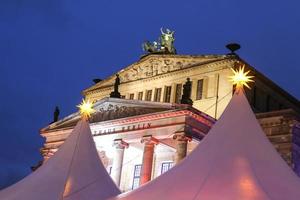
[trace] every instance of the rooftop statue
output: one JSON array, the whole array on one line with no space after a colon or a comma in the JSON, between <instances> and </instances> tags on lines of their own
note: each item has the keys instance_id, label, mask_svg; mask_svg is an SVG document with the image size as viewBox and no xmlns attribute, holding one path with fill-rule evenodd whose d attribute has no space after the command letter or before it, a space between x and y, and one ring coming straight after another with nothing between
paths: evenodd
<instances>
[{"instance_id":1,"label":"rooftop statue","mask_svg":"<svg viewBox=\"0 0 300 200\"><path fill-rule=\"evenodd\" d=\"M57 122L59 118L60 111L58 107L58 106L55 107L54 116L54 120L52 121Z\"/></svg>"},{"instance_id":2,"label":"rooftop statue","mask_svg":"<svg viewBox=\"0 0 300 200\"><path fill-rule=\"evenodd\" d=\"M168 29L167 28L164 32L163 28L161 28L161 35L158 40L158 42L156 41L152 42L148 41L145 41L142 46L143 46L143 50L149 53L155 53L172 54L176 54L176 50L174 46L174 40L175 42L174 34L175 32Z\"/></svg>"},{"instance_id":3,"label":"rooftop statue","mask_svg":"<svg viewBox=\"0 0 300 200\"><path fill-rule=\"evenodd\" d=\"M114 91L110 93L110 97L115 98L121 98L121 93L120 95L119 89L120 81L119 74L116 74L116 77L114 85Z\"/></svg>"},{"instance_id":4,"label":"rooftop statue","mask_svg":"<svg viewBox=\"0 0 300 200\"><path fill-rule=\"evenodd\" d=\"M191 93L192 81L191 83L190 78L187 78L187 80L185 84L183 86L183 92L181 100L181 102L179 103L184 104L193 105L193 102L190 97L191 97Z\"/></svg>"},{"instance_id":5,"label":"rooftop statue","mask_svg":"<svg viewBox=\"0 0 300 200\"><path fill-rule=\"evenodd\" d=\"M160 38L160 45L161 51L163 51L167 53L176 54L176 50L174 46L174 40L175 42L174 34L175 32L168 29L167 28L165 33L161 27L161 34L162 34Z\"/></svg>"},{"instance_id":6,"label":"rooftop statue","mask_svg":"<svg viewBox=\"0 0 300 200\"><path fill-rule=\"evenodd\" d=\"M149 53L153 53L158 51L158 43L155 41L151 43L150 41L145 41L143 44L143 50Z\"/></svg>"}]
</instances>

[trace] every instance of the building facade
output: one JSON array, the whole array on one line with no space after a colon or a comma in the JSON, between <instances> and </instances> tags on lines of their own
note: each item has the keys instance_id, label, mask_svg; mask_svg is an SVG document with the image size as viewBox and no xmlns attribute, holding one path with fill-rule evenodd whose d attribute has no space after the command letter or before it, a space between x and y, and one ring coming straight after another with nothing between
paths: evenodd
<instances>
[{"instance_id":1,"label":"building facade","mask_svg":"<svg viewBox=\"0 0 300 200\"><path fill-rule=\"evenodd\" d=\"M148 54L136 62L117 72L121 83L118 88L122 98L108 98L115 87L116 73L86 89L82 92L85 98L95 103L96 112L89 121L99 156L110 174L122 191L132 190L165 172L178 163L197 146L223 112L230 100L234 91L234 88L228 77L233 74L231 69L244 65L255 77L255 82L251 85L251 89L246 89L246 95L253 109L257 114L257 118L265 132L278 151L291 167L299 174L300 169L299 114L300 110L299 101L290 95L244 61L234 54L224 55L202 55L198 56L167 54ZM45 161L54 154L73 128L79 118L78 113L74 113L40 130L41 134L46 140L41 151ZM191 98L193 105L179 104L182 98L183 86L186 82L188 77L191 81Z\"/></svg>"}]
</instances>

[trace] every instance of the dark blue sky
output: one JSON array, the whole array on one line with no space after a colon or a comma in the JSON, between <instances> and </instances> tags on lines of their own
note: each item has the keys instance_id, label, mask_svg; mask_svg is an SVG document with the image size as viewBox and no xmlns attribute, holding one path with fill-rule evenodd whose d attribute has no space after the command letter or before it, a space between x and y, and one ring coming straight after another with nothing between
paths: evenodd
<instances>
[{"instance_id":1,"label":"dark blue sky","mask_svg":"<svg viewBox=\"0 0 300 200\"><path fill-rule=\"evenodd\" d=\"M283 1L279 0L254 0L250 1L232 0L213 0L205 1L197 0L183 1L155 0L149 1L133 0L129 1L115 0L15 0L0 0L0 89L0 188L18 180L30 172L30 166L34 165L41 159L39 151L43 141L39 134L39 130L51 121L55 105L60 105L62 117L74 111L81 98L81 91L92 84L92 78L104 78L138 59L142 53L141 44L144 40L148 39L152 41L158 39L160 27L167 27L175 31L175 44L179 54L223 54L228 52L223 46L228 43L234 41L242 45L239 55L283 88L299 99L300 95L300 49L300 14L299 10L300 2L296 0Z\"/></svg>"}]
</instances>

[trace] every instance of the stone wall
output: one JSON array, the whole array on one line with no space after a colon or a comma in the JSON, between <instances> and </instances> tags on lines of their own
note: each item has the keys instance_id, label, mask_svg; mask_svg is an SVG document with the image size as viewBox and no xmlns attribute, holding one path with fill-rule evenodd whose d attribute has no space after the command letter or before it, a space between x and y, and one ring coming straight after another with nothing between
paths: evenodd
<instances>
[{"instance_id":1,"label":"stone wall","mask_svg":"<svg viewBox=\"0 0 300 200\"><path fill-rule=\"evenodd\" d=\"M137 79L132 81L128 81L123 73L120 73L121 84L119 87L120 94L129 100L132 96L134 100L138 100L139 93L143 94L142 100L147 100L146 95L147 91L152 91L151 101L155 101L155 93L156 89L160 89L161 91L159 102L166 102L165 99L167 87L171 87L170 99L170 103L176 103L176 88L178 84L181 84L181 88L185 83L187 78L191 78L192 86L191 98L194 102L193 106L199 110L204 112L217 119L220 116L230 100L232 95L232 84L228 78L232 73L230 69L234 64L236 60L227 59L225 60L217 61L213 63L207 63L203 61L199 63L193 62L193 65L189 65L181 70L174 70L152 76ZM96 101L108 96L113 89L112 84L92 91L86 92L86 98L92 101ZM199 80L203 80L202 98L197 99L197 86ZM171 59L177 62L183 62L181 58L173 58ZM182 93L182 88L180 92L180 100ZM192 58L196 61L198 59Z\"/></svg>"},{"instance_id":2,"label":"stone wall","mask_svg":"<svg viewBox=\"0 0 300 200\"><path fill-rule=\"evenodd\" d=\"M299 141L300 136L299 125L296 126L296 124L299 124L299 117L297 113L290 109L271 112L257 114L258 120L267 136L273 144L276 149L287 163L296 170L300 171L300 152L298 147L300 147L300 139Z\"/></svg>"}]
</instances>

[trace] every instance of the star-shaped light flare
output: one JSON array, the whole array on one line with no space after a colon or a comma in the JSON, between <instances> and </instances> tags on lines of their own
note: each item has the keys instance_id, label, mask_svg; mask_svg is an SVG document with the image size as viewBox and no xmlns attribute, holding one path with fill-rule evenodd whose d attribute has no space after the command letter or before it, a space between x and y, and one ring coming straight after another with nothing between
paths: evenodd
<instances>
[{"instance_id":1,"label":"star-shaped light flare","mask_svg":"<svg viewBox=\"0 0 300 200\"><path fill-rule=\"evenodd\" d=\"M91 114L95 112L96 111L92 108L93 106L92 102L88 101L90 100L85 101L84 98L81 103L82 104L77 105L77 107L79 108L80 116L81 114L82 118L87 119L91 116Z\"/></svg>"},{"instance_id":2,"label":"star-shaped light flare","mask_svg":"<svg viewBox=\"0 0 300 200\"><path fill-rule=\"evenodd\" d=\"M234 75L229 77L231 82L235 85L236 85L237 90L239 88L243 88L243 86L245 86L250 89L249 85L247 84L250 82L255 82L251 79L255 76L248 76L248 75L250 72L250 70L246 72L244 71L244 67L246 66L242 66L238 70L230 69L233 71Z\"/></svg>"}]
</instances>

